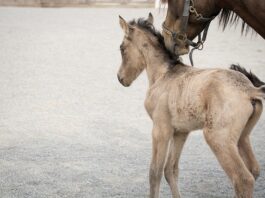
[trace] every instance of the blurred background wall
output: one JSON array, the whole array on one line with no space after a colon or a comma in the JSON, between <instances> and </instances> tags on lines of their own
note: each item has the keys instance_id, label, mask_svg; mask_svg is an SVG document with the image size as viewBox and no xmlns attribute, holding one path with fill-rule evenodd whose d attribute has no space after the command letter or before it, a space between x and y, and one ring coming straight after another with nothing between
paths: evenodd
<instances>
[{"instance_id":1,"label":"blurred background wall","mask_svg":"<svg viewBox=\"0 0 265 198\"><path fill-rule=\"evenodd\" d=\"M150 6L154 5L154 0L0 0L0 6L25 6L44 7L60 7L75 6L82 7L80 6L100 5L102 4L107 5L115 4L122 5L131 5Z\"/></svg>"}]
</instances>

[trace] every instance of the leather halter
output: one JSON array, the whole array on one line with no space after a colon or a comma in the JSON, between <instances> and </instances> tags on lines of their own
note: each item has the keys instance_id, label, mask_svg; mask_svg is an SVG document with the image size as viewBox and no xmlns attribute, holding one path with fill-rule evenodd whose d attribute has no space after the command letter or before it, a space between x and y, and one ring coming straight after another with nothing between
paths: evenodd
<instances>
[{"instance_id":1,"label":"leather halter","mask_svg":"<svg viewBox=\"0 0 265 198\"><path fill-rule=\"evenodd\" d=\"M193 54L194 49L202 50L203 48L203 43L205 42L207 35L210 23L216 16L210 17L203 17L203 15L197 12L197 11L194 5L194 0L184 0L184 8L181 20L181 24L180 31L178 32L171 31L170 29L166 27L166 26L164 21L162 25L163 31L171 36L174 42L174 52L177 45L177 40L187 43L188 45L193 47L189 54L190 61L193 67L192 53ZM188 39L187 36L186 32L189 18L190 14L196 15L195 16L197 21L202 22L207 22L206 26L203 30L203 35L201 38L201 33L198 34L198 41L194 42Z\"/></svg>"}]
</instances>

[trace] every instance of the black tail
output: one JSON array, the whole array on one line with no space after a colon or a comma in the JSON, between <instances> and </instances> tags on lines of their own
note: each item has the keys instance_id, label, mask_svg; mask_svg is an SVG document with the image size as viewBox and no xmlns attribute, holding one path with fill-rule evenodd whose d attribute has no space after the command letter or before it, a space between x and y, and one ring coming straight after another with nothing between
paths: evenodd
<instances>
[{"instance_id":1,"label":"black tail","mask_svg":"<svg viewBox=\"0 0 265 198\"><path fill-rule=\"evenodd\" d=\"M232 64L230 67L231 70L234 70L239 72L245 75L252 83L255 87L259 87L265 85L265 83L262 81L253 73L251 71L249 72L244 68L239 65Z\"/></svg>"}]
</instances>

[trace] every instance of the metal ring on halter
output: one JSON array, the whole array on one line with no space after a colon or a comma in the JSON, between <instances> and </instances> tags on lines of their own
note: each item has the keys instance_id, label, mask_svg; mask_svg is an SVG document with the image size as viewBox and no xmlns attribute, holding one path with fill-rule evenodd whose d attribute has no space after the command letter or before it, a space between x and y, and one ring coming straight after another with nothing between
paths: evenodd
<instances>
[{"instance_id":1,"label":"metal ring on halter","mask_svg":"<svg viewBox=\"0 0 265 198\"><path fill-rule=\"evenodd\" d=\"M190 13L195 13L196 11L196 9L192 6L190 6L190 10L189 8Z\"/></svg>"},{"instance_id":2,"label":"metal ring on halter","mask_svg":"<svg viewBox=\"0 0 265 198\"><path fill-rule=\"evenodd\" d=\"M203 50L204 46L203 44L205 44L201 41L200 40L197 44L197 46L195 48L199 50Z\"/></svg>"}]
</instances>

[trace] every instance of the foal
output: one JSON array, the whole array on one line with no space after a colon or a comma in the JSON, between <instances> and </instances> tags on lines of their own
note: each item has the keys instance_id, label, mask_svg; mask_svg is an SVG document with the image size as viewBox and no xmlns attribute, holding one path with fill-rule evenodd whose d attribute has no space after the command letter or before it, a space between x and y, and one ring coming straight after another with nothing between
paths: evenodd
<instances>
[{"instance_id":1,"label":"foal","mask_svg":"<svg viewBox=\"0 0 265 198\"><path fill-rule=\"evenodd\" d=\"M233 183L235 192L238 197L244 197L248 198L252 197L255 178L259 175L259 166L251 148L249 135L259 118L262 112L262 104L261 99L265 97L265 86L255 88L250 80L244 75L237 71L218 69L199 69L187 66L182 63L167 50L164 44L163 37L154 29L153 22L153 18L150 13L147 20L140 19L128 23L120 16L120 25L124 32L124 38L120 47L122 56L122 63L118 73L118 79L123 86L129 86L145 68L146 69L149 82L149 87L145 102L145 107L149 115L153 122L152 139L153 144L152 149L152 157L149 176L150 182L150 197L155 198L159 198L159 190L160 182L163 172L172 192L174 198L181 197L177 186L178 170L178 163L183 146L188 135L192 130L202 129L207 142L216 156L219 162ZM260 82L255 76L247 73L250 79ZM242 69L235 66L234 69Z\"/></svg>"}]
</instances>

